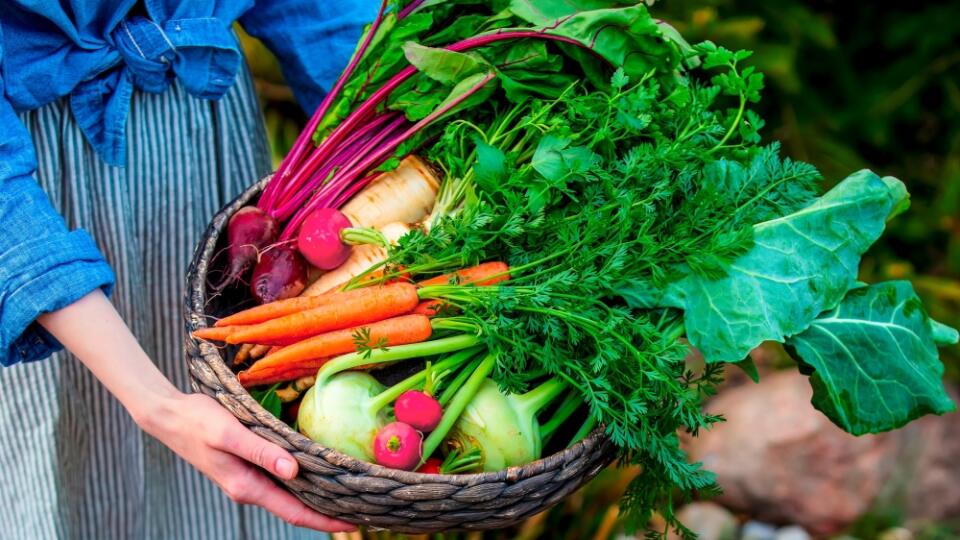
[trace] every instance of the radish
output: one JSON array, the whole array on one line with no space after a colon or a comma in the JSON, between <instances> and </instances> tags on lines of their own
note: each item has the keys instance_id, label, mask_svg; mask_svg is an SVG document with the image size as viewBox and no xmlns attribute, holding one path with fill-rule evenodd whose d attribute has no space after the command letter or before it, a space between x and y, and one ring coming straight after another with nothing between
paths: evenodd
<instances>
[{"instance_id":1,"label":"radish","mask_svg":"<svg viewBox=\"0 0 960 540\"><path fill-rule=\"evenodd\" d=\"M305 220L298 233L298 247L300 252L308 262L320 269L331 270L343 264L351 254L351 248L341 240L341 231L352 226L350 220L340 211L330 208L322 208L313 212Z\"/></svg>"},{"instance_id":2,"label":"radish","mask_svg":"<svg viewBox=\"0 0 960 540\"><path fill-rule=\"evenodd\" d=\"M437 458L430 458L425 461L423 465L419 467L416 471L423 474L441 474L441 470L442 462Z\"/></svg>"},{"instance_id":3,"label":"radish","mask_svg":"<svg viewBox=\"0 0 960 540\"><path fill-rule=\"evenodd\" d=\"M307 271L305 262L299 253L291 247L285 246L275 246L263 252L254 269L251 285L251 291L256 300L262 304L296 296L305 289Z\"/></svg>"},{"instance_id":4,"label":"radish","mask_svg":"<svg viewBox=\"0 0 960 540\"><path fill-rule=\"evenodd\" d=\"M378 464L395 469L406 470L414 470L420 462L423 438L421 433L408 424L401 422L393 422L383 427L379 432L374 441L374 456Z\"/></svg>"},{"instance_id":5,"label":"radish","mask_svg":"<svg viewBox=\"0 0 960 540\"><path fill-rule=\"evenodd\" d=\"M372 267L385 261L387 257L387 251L384 246L373 244L363 244L354 247L346 261L337 268L322 275L304 291L303 296L317 296L331 291L343 286ZM394 245L404 236L413 230L413 226L403 223L391 223L380 228L379 231L388 244Z\"/></svg>"},{"instance_id":6,"label":"radish","mask_svg":"<svg viewBox=\"0 0 960 540\"><path fill-rule=\"evenodd\" d=\"M438 401L430 395L422 391L411 390L400 395L395 404L395 414L398 421L406 423L423 432L430 432L439 424L443 411Z\"/></svg>"},{"instance_id":7,"label":"radish","mask_svg":"<svg viewBox=\"0 0 960 540\"><path fill-rule=\"evenodd\" d=\"M260 253L276 240L278 232L278 224L272 217L256 207L242 207L234 214L227 223L227 246L228 267L222 279L213 289L220 290L242 278L244 274L257 259Z\"/></svg>"}]
</instances>

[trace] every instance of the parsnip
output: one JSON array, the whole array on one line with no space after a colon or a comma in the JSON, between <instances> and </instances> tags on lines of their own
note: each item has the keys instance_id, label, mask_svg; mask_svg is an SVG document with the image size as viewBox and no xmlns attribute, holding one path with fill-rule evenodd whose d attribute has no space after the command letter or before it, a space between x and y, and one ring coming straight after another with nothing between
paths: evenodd
<instances>
[{"instance_id":1,"label":"parsnip","mask_svg":"<svg viewBox=\"0 0 960 540\"><path fill-rule=\"evenodd\" d=\"M429 166L415 155L410 155L402 161L396 169L381 175L339 209L355 226L379 228L394 222L405 223L418 223L433 210L440 182Z\"/></svg>"}]
</instances>

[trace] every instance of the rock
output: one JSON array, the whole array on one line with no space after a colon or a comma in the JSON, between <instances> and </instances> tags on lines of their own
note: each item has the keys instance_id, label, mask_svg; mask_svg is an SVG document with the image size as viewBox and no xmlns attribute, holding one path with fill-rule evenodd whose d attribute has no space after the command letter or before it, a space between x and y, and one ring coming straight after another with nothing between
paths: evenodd
<instances>
[{"instance_id":1,"label":"rock","mask_svg":"<svg viewBox=\"0 0 960 540\"><path fill-rule=\"evenodd\" d=\"M707 469L716 472L724 493L715 502L766 522L797 524L818 537L838 533L868 510L880 505L905 508L907 518L939 519L960 514L960 467L956 467L956 456L960 454L960 415L928 416L892 433L855 437L844 432L811 406L812 391L807 378L791 370L763 375L760 384L748 384L726 389L706 406L711 413L721 413L729 420L685 443L693 461L702 461Z\"/></svg>"},{"instance_id":2,"label":"rock","mask_svg":"<svg viewBox=\"0 0 960 540\"><path fill-rule=\"evenodd\" d=\"M775 540L811 540L811 538L804 528L795 525L781 528L776 531Z\"/></svg>"},{"instance_id":3,"label":"rock","mask_svg":"<svg viewBox=\"0 0 960 540\"><path fill-rule=\"evenodd\" d=\"M677 514L679 521L696 533L699 540L735 540L737 533L738 523L734 515L721 506L711 502L692 502L681 508ZM672 532L670 538L678 538Z\"/></svg>"},{"instance_id":4,"label":"rock","mask_svg":"<svg viewBox=\"0 0 960 540\"><path fill-rule=\"evenodd\" d=\"M756 521L750 521L743 525L740 536L741 540L776 540L776 528L769 524Z\"/></svg>"}]
</instances>

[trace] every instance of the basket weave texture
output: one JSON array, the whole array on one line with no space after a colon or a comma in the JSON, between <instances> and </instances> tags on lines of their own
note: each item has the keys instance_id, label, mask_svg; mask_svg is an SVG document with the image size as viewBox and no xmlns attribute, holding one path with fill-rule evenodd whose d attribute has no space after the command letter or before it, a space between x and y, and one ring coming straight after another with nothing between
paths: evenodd
<instances>
[{"instance_id":1,"label":"basket weave texture","mask_svg":"<svg viewBox=\"0 0 960 540\"><path fill-rule=\"evenodd\" d=\"M213 397L252 431L290 451L300 465L300 476L288 481L276 480L309 506L322 513L354 524L406 533L427 533L458 530L485 530L508 527L549 508L588 482L614 459L615 448L599 429L573 446L532 463L495 472L457 475L430 475L391 469L358 460L318 444L292 429L257 403L241 385L227 363L228 351L189 337L191 331L208 326L208 321L227 314L229 309L246 298L238 290L210 298L207 293L208 276L216 254L223 250L222 234L232 214L254 199L268 180L268 175L221 210L213 219L197 247L187 274L184 311L187 334L185 350L194 390Z\"/></svg>"}]
</instances>

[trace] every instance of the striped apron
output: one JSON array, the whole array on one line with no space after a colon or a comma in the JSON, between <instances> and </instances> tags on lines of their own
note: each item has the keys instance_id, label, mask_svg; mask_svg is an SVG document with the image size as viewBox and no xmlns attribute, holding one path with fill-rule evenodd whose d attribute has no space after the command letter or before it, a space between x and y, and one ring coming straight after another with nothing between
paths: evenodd
<instances>
[{"instance_id":1,"label":"striped apron","mask_svg":"<svg viewBox=\"0 0 960 540\"><path fill-rule=\"evenodd\" d=\"M64 99L20 116L33 137L38 159L38 180L71 227L82 227L92 234L118 276L112 300L148 354L179 389L189 391L188 373L182 352L180 309L185 271L195 245L216 210L269 170L270 162L261 115L249 73L244 69L227 95L218 102L191 98L178 83L162 94L134 92L128 123L128 166L116 169L103 163L83 137ZM0 540L88 539L256 539L327 538L319 533L295 529L257 507L240 507L227 499L216 486L156 440L141 432L124 409L74 357L59 353L50 359L0 370Z\"/></svg>"}]
</instances>

